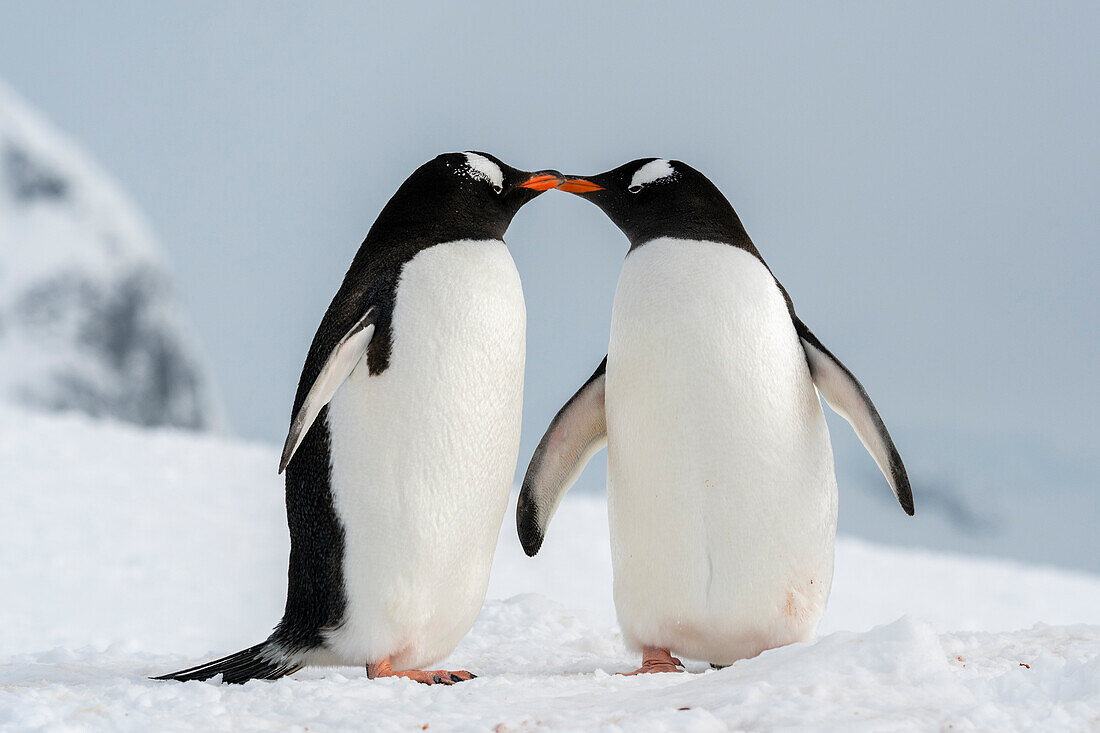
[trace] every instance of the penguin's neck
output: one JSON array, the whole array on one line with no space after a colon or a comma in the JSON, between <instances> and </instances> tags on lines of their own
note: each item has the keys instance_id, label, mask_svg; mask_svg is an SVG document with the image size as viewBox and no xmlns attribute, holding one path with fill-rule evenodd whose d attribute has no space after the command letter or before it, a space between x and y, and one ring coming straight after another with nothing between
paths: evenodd
<instances>
[{"instance_id":1,"label":"penguin's neck","mask_svg":"<svg viewBox=\"0 0 1100 733\"><path fill-rule=\"evenodd\" d=\"M651 242L664 239L671 239L689 241L710 242L728 245L745 251L764 263L763 258L748 235L741 229L739 234L719 229L709 229L705 226L693 226L684 231L683 227L675 233L646 234L631 238L629 254Z\"/></svg>"},{"instance_id":2,"label":"penguin's neck","mask_svg":"<svg viewBox=\"0 0 1100 733\"><path fill-rule=\"evenodd\" d=\"M667 238L685 240L717 242L744 249L759 258L759 253L737 215L731 208L727 215L715 216L702 213L693 216L690 212L675 211L663 216L651 211L644 220L633 222L623 229L628 235L632 250L656 239Z\"/></svg>"},{"instance_id":3,"label":"penguin's neck","mask_svg":"<svg viewBox=\"0 0 1100 733\"><path fill-rule=\"evenodd\" d=\"M360 272L368 268L379 268L386 260L398 266L425 249L448 242L463 241L503 240L503 232L496 231L497 228L469 222L388 219L378 221L371 229L355 256L349 273Z\"/></svg>"},{"instance_id":4,"label":"penguin's neck","mask_svg":"<svg viewBox=\"0 0 1100 733\"><path fill-rule=\"evenodd\" d=\"M489 222L479 221L472 217L458 217L445 219L431 219L396 217L377 221L368 234L364 243L376 249L384 249L394 246L402 246L409 242L424 242L428 246L452 241L473 240L503 239L503 229Z\"/></svg>"}]
</instances>

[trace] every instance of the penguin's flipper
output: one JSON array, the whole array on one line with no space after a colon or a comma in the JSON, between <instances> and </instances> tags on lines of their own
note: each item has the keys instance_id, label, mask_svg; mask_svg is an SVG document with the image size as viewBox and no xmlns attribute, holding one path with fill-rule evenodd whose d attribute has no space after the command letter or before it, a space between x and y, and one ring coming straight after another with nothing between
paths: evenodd
<instances>
[{"instance_id":1,"label":"penguin's flipper","mask_svg":"<svg viewBox=\"0 0 1100 733\"><path fill-rule=\"evenodd\" d=\"M591 457L607 444L607 433L604 404L606 356L596 371L555 416L534 453L524 479L517 506L517 529L522 546L528 556L535 556L543 542L546 528L565 493L574 483Z\"/></svg>"},{"instance_id":2,"label":"penguin's flipper","mask_svg":"<svg viewBox=\"0 0 1100 733\"><path fill-rule=\"evenodd\" d=\"M798 318L794 316L794 324L804 349L814 384L825 401L852 426L860 440L877 464L905 512L911 517L914 513L912 491L902 459L883 421L864 388L857 379L817 338Z\"/></svg>"},{"instance_id":3,"label":"penguin's flipper","mask_svg":"<svg viewBox=\"0 0 1100 733\"><path fill-rule=\"evenodd\" d=\"M329 403L336 391L352 372L366 353L375 329L376 308L372 306L339 341L328 357L310 388L302 404L295 415L285 442L279 467L279 473L283 472L322 408Z\"/></svg>"}]
</instances>

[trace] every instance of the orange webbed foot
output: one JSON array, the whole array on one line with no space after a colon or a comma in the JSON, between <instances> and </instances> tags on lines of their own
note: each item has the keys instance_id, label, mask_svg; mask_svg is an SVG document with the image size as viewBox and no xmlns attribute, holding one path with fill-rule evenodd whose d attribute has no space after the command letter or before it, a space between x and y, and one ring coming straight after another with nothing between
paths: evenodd
<instances>
[{"instance_id":1,"label":"orange webbed foot","mask_svg":"<svg viewBox=\"0 0 1100 733\"><path fill-rule=\"evenodd\" d=\"M392 670L388 657L380 662L367 665L367 676L371 679L383 677L400 677L412 680L423 684L432 685L436 684L451 685L475 678L477 676L465 670L450 671L446 670Z\"/></svg>"},{"instance_id":2,"label":"orange webbed foot","mask_svg":"<svg viewBox=\"0 0 1100 733\"><path fill-rule=\"evenodd\" d=\"M632 672L620 673L624 676L631 676L641 674L673 672L683 672L683 663L679 659L671 655L669 650L650 647L644 647L643 652L643 661L642 666Z\"/></svg>"}]
</instances>

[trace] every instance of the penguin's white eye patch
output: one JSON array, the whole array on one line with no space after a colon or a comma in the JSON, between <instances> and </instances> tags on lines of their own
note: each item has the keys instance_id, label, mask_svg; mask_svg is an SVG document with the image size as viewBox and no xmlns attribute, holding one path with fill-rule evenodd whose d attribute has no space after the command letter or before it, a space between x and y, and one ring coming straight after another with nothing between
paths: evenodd
<instances>
[{"instance_id":1,"label":"penguin's white eye patch","mask_svg":"<svg viewBox=\"0 0 1100 733\"><path fill-rule=\"evenodd\" d=\"M640 191L642 186L664 179L675 179L677 172L666 159L656 159L645 164L635 172L628 187L628 191L632 193Z\"/></svg>"},{"instance_id":2,"label":"penguin's white eye patch","mask_svg":"<svg viewBox=\"0 0 1100 733\"><path fill-rule=\"evenodd\" d=\"M503 189L503 174L499 166L487 158L476 153L465 152L466 166L460 171L473 178L488 182L495 193L500 193Z\"/></svg>"}]
</instances>

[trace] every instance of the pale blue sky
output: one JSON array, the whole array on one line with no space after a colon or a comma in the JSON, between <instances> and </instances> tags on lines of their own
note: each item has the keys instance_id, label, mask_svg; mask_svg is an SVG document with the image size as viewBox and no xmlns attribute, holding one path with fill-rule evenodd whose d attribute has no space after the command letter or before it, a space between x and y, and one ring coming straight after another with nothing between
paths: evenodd
<instances>
[{"instance_id":1,"label":"pale blue sky","mask_svg":"<svg viewBox=\"0 0 1100 733\"><path fill-rule=\"evenodd\" d=\"M352 255L382 205L411 169L442 151L483 148L518 166L593 173L647 155L680 158L705 171L725 191L809 326L861 377L894 432L933 428L1024 436L1081 453L1097 443L1100 228L1100 10L1084 3L896 3L767 5L555 2L421 4L182 2L83 4L2 2L0 6L0 75L93 153L147 214L172 259L181 294L212 360L234 428L244 435L279 443L285 434L291 398L310 338ZM523 465L550 417L596 365L605 351L610 302L626 242L593 206L552 192L521 212L507 237L524 281L530 321Z\"/></svg>"}]
</instances>

